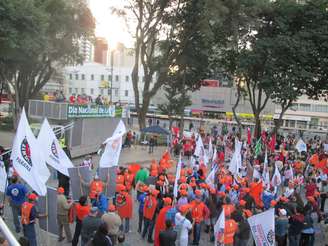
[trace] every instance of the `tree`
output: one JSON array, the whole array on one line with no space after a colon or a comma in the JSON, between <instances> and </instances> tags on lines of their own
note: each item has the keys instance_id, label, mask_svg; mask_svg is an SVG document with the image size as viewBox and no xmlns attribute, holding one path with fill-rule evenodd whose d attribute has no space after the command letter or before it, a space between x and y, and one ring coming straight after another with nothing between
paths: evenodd
<instances>
[{"instance_id":1,"label":"tree","mask_svg":"<svg viewBox=\"0 0 328 246\"><path fill-rule=\"evenodd\" d=\"M162 104L158 105L159 110L164 114L168 115L169 119L169 129L173 128L172 127L173 120L172 116L180 116L184 114L184 109L192 104L190 97L184 93L181 93L181 90L173 84L169 84L165 86L164 87L166 102Z\"/></svg>"},{"instance_id":2,"label":"tree","mask_svg":"<svg viewBox=\"0 0 328 246\"><path fill-rule=\"evenodd\" d=\"M251 83L243 73L245 68L241 69L241 58L249 48L249 44L253 37L261 22L260 14L266 9L270 1L268 0L242 0L220 1L209 1L207 6L208 14L208 22L214 35L215 41L214 49L211 58L211 67L221 70L221 73L226 74L231 80L235 80L237 91L237 100L233 107L234 117L240 128L241 124L236 112L240 99L244 95L243 91L245 91L249 99L255 118L256 125L255 130L256 136L260 130L260 120L259 116L267 101L263 89L259 88L257 83ZM240 83L242 80L246 87L241 87Z\"/></svg>"},{"instance_id":3,"label":"tree","mask_svg":"<svg viewBox=\"0 0 328 246\"><path fill-rule=\"evenodd\" d=\"M35 97L40 90L49 80L52 75L55 71L55 66L61 66L69 64L81 63L83 58L79 51L78 40L83 38L92 40L95 26L94 18L83 0L72 1L58 0L4 0L0 2L0 14L2 17L0 24L0 43L0 80L6 84L10 95L14 99L15 117L23 106L27 106L28 99Z\"/></svg>"},{"instance_id":4,"label":"tree","mask_svg":"<svg viewBox=\"0 0 328 246\"><path fill-rule=\"evenodd\" d=\"M136 26L134 31L135 45L134 49L135 55L134 66L132 72L132 80L135 98L135 103L138 114L139 128L145 127L145 120L151 98L155 95L160 88L170 80L169 75L170 69L179 65L179 69L184 71L183 79L180 83L184 82L188 83L195 80L189 80L188 74L190 74L187 64L181 65L185 60L185 54L192 52L187 48L193 46L193 40L198 38L200 34L200 29L195 25L196 29L192 30L193 26L187 23L186 19L189 18L193 24L202 23L200 19L196 19L199 15L197 7L201 14L203 9L204 0L197 1L177 0L131 0L129 6L125 7L124 11L117 11L122 15L128 16L127 12L131 12L136 22ZM140 91L139 71L140 66L143 70L144 76L144 83ZM194 18L190 13L195 14ZM178 74L183 75L180 71ZM190 72L195 74L195 71Z\"/></svg>"}]
</instances>

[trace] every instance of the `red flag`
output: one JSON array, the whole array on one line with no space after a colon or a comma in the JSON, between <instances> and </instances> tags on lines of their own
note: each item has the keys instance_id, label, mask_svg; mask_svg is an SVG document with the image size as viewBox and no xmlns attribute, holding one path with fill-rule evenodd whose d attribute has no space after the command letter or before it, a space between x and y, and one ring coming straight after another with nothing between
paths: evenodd
<instances>
[{"instance_id":1,"label":"red flag","mask_svg":"<svg viewBox=\"0 0 328 246\"><path fill-rule=\"evenodd\" d=\"M321 160L321 161L316 163L315 166L317 169L322 169L322 170L326 168L327 168L327 159L325 159Z\"/></svg>"},{"instance_id":2,"label":"red flag","mask_svg":"<svg viewBox=\"0 0 328 246\"><path fill-rule=\"evenodd\" d=\"M247 128L247 141L248 145L251 145L251 132L250 128Z\"/></svg>"},{"instance_id":3,"label":"red flag","mask_svg":"<svg viewBox=\"0 0 328 246\"><path fill-rule=\"evenodd\" d=\"M273 151L274 153L276 142L276 135L274 134L272 134L269 144L269 146L268 146L272 153Z\"/></svg>"}]
</instances>

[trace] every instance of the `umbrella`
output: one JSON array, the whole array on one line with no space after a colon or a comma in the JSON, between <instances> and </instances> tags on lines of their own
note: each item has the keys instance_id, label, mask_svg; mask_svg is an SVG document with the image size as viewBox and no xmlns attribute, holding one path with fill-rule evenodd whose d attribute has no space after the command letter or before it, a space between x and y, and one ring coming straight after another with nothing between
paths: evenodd
<instances>
[{"instance_id":1,"label":"umbrella","mask_svg":"<svg viewBox=\"0 0 328 246\"><path fill-rule=\"evenodd\" d=\"M156 125L157 126L153 126L147 127L142 129L141 132L146 133L161 134L165 135L169 135L169 132L165 129L161 127Z\"/></svg>"}]
</instances>

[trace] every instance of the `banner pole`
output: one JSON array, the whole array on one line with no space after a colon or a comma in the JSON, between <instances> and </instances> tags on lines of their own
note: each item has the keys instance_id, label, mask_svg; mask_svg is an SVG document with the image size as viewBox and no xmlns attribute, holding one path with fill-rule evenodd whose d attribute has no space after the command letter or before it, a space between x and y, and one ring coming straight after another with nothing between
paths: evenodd
<instances>
[{"instance_id":1,"label":"banner pole","mask_svg":"<svg viewBox=\"0 0 328 246\"><path fill-rule=\"evenodd\" d=\"M80 179L80 190L82 197L84 194L83 193L82 182ZM80 167L77 167L78 173L79 178L81 178L80 169Z\"/></svg>"}]
</instances>

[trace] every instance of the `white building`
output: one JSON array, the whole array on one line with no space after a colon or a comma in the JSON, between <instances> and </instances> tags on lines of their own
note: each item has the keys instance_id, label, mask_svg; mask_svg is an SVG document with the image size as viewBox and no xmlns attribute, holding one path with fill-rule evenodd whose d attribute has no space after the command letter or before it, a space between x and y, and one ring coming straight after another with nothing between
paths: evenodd
<instances>
[{"instance_id":1,"label":"white building","mask_svg":"<svg viewBox=\"0 0 328 246\"><path fill-rule=\"evenodd\" d=\"M112 102L118 102L134 104L135 101L131 75L133 67L134 59L133 50L125 48L119 45L115 51L110 52L108 60L110 64L104 65L98 63L90 62L85 63L82 65L72 66L68 66L64 68L67 88L66 93L67 97L74 93L75 94L85 94L95 98L99 95L106 96L110 101L111 97L111 91L113 94ZM142 90L144 85L143 80L144 82L143 70L140 66L139 73L139 86L140 102L142 98Z\"/></svg>"}]
</instances>

